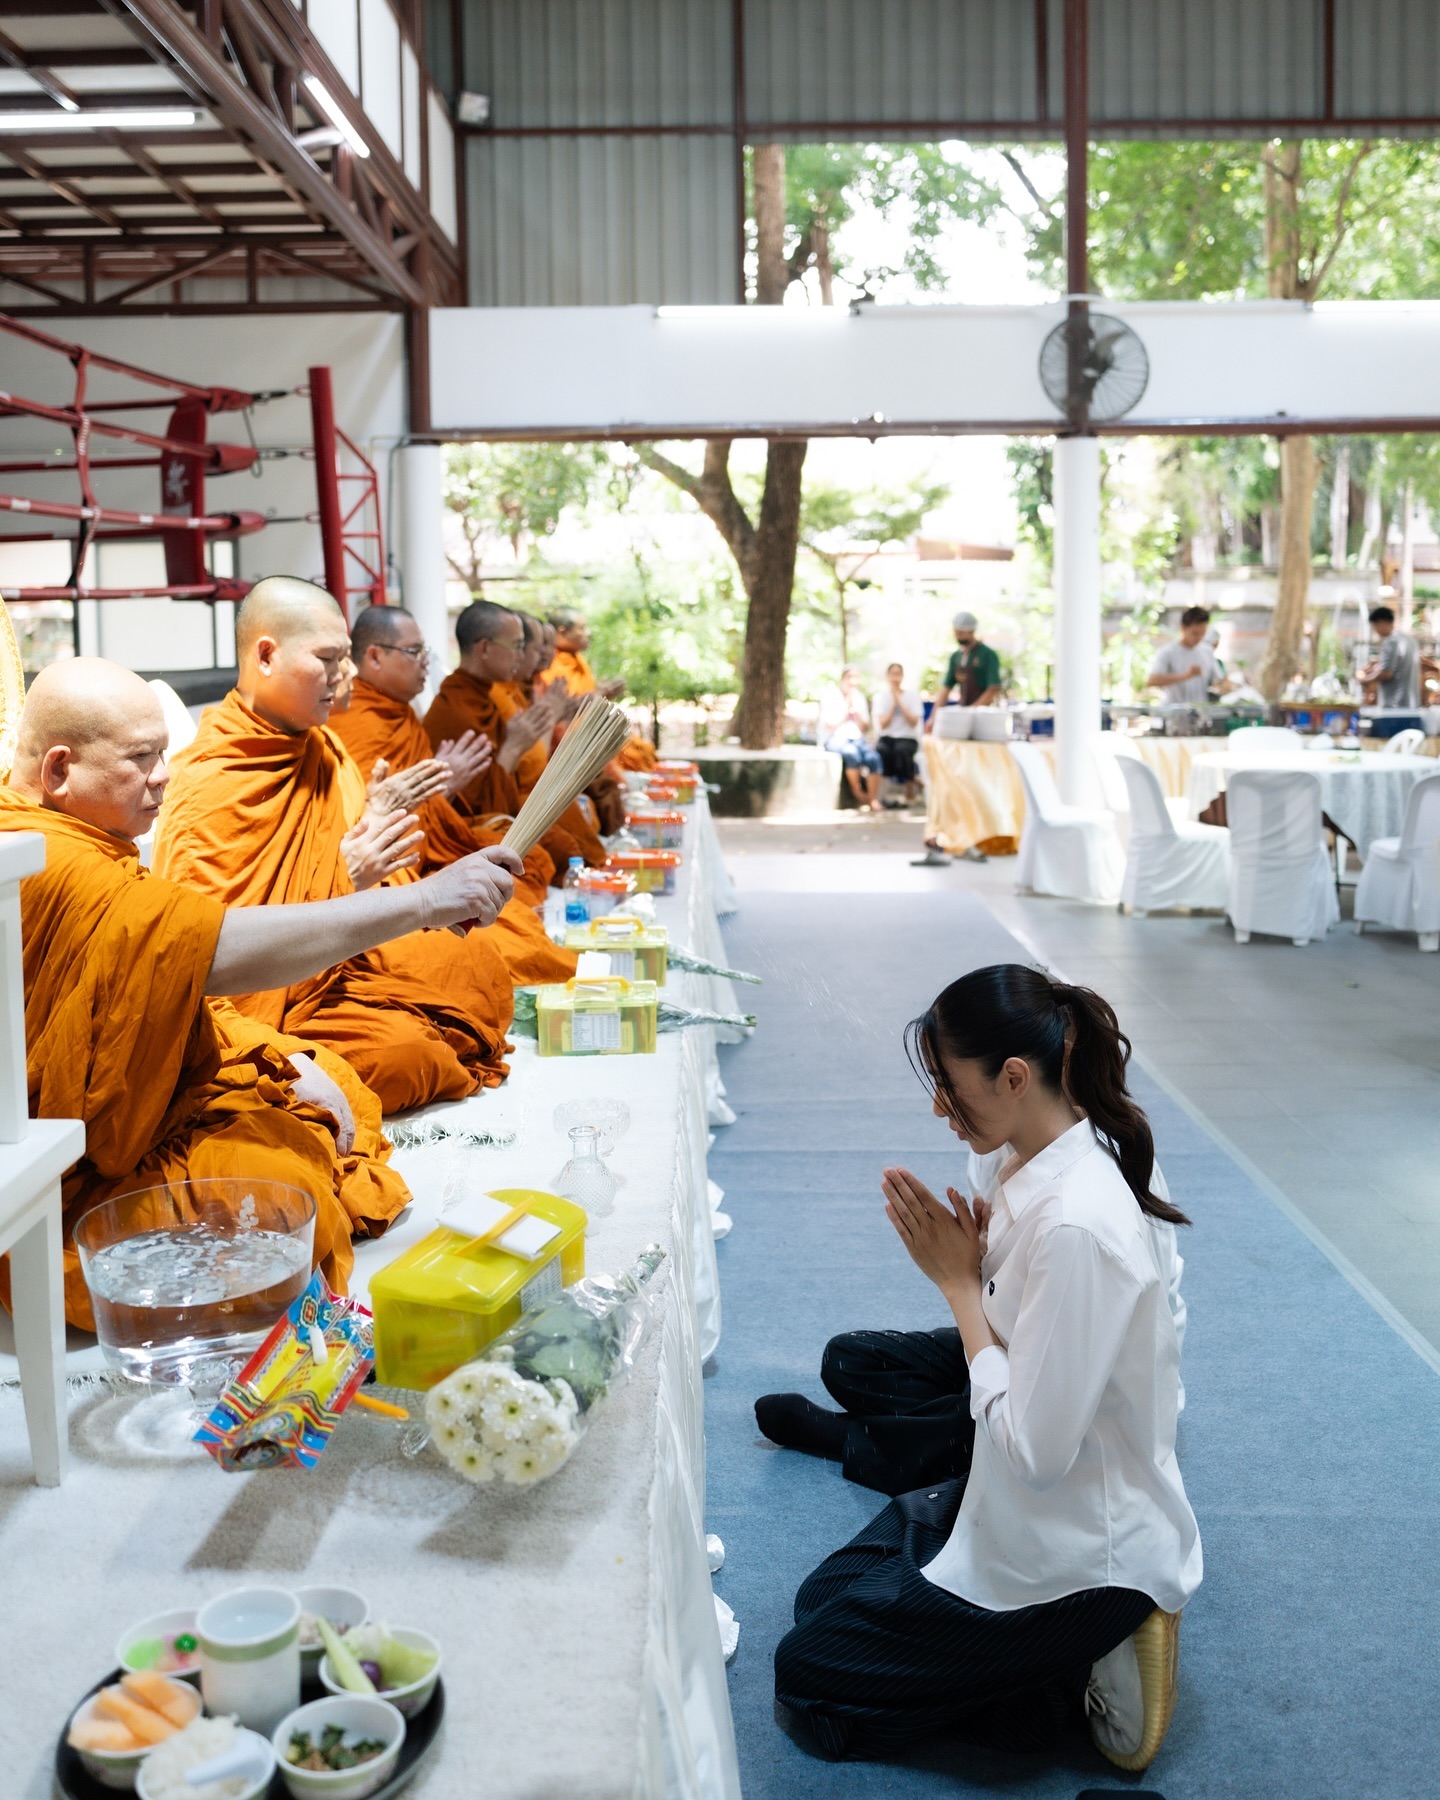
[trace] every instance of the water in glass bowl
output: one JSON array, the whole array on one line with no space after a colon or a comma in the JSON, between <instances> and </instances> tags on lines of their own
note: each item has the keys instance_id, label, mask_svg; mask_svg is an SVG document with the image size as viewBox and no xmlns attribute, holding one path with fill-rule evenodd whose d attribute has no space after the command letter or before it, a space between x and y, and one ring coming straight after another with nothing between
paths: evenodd
<instances>
[{"instance_id":1,"label":"water in glass bowl","mask_svg":"<svg viewBox=\"0 0 1440 1800\"><path fill-rule=\"evenodd\" d=\"M199 1222L177 1229L154 1229L107 1245L89 1256L86 1274L96 1318L97 1334L108 1362L133 1381L167 1385L202 1384L222 1363L238 1369L303 1289L310 1275L310 1247L303 1237L263 1229L234 1231Z\"/></svg>"}]
</instances>

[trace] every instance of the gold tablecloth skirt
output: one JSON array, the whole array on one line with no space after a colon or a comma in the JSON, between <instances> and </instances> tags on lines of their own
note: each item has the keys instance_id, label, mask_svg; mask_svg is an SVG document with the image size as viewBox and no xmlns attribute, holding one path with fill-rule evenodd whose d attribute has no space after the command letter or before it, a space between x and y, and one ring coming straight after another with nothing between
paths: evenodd
<instances>
[{"instance_id":1,"label":"gold tablecloth skirt","mask_svg":"<svg viewBox=\"0 0 1440 1800\"><path fill-rule=\"evenodd\" d=\"M1024 819L1024 796L1018 770L1006 744L936 738L932 735L923 740L927 777L926 839L955 854L973 847L994 855L1016 855Z\"/></svg>"}]
</instances>

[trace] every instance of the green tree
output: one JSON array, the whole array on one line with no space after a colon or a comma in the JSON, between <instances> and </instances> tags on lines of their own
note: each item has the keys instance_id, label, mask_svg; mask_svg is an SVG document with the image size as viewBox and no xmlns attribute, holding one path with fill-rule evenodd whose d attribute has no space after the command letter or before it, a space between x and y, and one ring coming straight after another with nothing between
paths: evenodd
<instances>
[{"instance_id":1,"label":"green tree","mask_svg":"<svg viewBox=\"0 0 1440 1800\"><path fill-rule=\"evenodd\" d=\"M518 563L534 552L537 545L553 534L567 508L584 507L612 474L612 462L603 447L585 444L518 443L453 445L447 453L444 494L446 505L459 519L464 545L461 555L446 553L451 567L472 589L477 588L487 553L507 543Z\"/></svg>"},{"instance_id":2,"label":"green tree","mask_svg":"<svg viewBox=\"0 0 1440 1800\"><path fill-rule=\"evenodd\" d=\"M1165 299L1262 296L1306 300L1320 297L1423 297L1440 292L1440 236L1436 224L1440 187L1440 147L1433 142L1278 140L1263 144L1134 143L1096 146L1091 154L1091 286L1120 298ZM1279 445L1279 593L1259 685L1276 695L1299 666L1311 569L1313 510L1319 471L1311 439L1290 434ZM1028 198L1011 207L1026 229L1032 266L1062 286L1062 222L1057 198L1044 195L1017 152L1008 155Z\"/></svg>"},{"instance_id":3,"label":"green tree","mask_svg":"<svg viewBox=\"0 0 1440 1800\"><path fill-rule=\"evenodd\" d=\"M918 532L926 515L941 506L951 495L948 483L925 483L905 493L875 490L863 495L832 485L811 485L803 496L799 542L825 568L834 597L842 665L850 662L850 623L849 594L852 587L870 584L866 571L886 544L905 542Z\"/></svg>"}]
</instances>

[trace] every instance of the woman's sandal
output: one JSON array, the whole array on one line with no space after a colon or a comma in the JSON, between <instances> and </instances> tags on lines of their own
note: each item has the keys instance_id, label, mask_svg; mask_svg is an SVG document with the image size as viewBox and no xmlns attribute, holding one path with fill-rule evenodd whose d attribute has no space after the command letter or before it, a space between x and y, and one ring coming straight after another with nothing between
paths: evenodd
<instances>
[{"instance_id":1,"label":"woman's sandal","mask_svg":"<svg viewBox=\"0 0 1440 1800\"><path fill-rule=\"evenodd\" d=\"M1131 1637L1094 1665L1085 1699L1092 1740L1106 1758L1122 1770L1137 1771L1147 1768L1159 1752L1173 1716L1178 1682L1178 1641L1181 1614L1155 1610Z\"/></svg>"}]
</instances>

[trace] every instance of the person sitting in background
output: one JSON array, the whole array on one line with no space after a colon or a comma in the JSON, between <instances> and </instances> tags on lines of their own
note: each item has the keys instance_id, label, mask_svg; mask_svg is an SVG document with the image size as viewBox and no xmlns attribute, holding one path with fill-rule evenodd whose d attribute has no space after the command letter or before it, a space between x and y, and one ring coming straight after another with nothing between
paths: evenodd
<instances>
[{"instance_id":1,"label":"person sitting in background","mask_svg":"<svg viewBox=\"0 0 1440 1800\"><path fill-rule=\"evenodd\" d=\"M1418 709L1420 702L1419 653L1416 641L1409 633L1397 629L1395 612L1389 606L1381 605L1370 610L1369 622L1380 642L1377 653L1357 676L1362 684L1375 683L1377 692L1377 704L1382 708L1410 711Z\"/></svg>"},{"instance_id":2,"label":"person sitting in background","mask_svg":"<svg viewBox=\"0 0 1440 1800\"><path fill-rule=\"evenodd\" d=\"M953 617L952 628L957 648L951 653L936 701L936 710L948 705L953 695L960 705L968 707L998 705L1004 696L998 653L979 639L977 619L974 614L963 610ZM934 728L934 712L924 728L928 732Z\"/></svg>"},{"instance_id":3,"label":"person sitting in background","mask_svg":"<svg viewBox=\"0 0 1440 1800\"><path fill-rule=\"evenodd\" d=\"M624 691L625 683L620 677L600 684L584 654L590 643L589 626L583 615L573 608L561 608L550 613L549 622L555 633L553 657L545 673L549 679L562 678L572 697L598 691L606 698L613 699Z\"/></svg>"},{"instance_id":4,"label":"person sitting in background","mask_svg":"<svg viewBox=\"0 0 1440 1800\"><path fill-rule=\"evenodd\" d=\"M912 803L919 791L916 757L923 720L923 703L918 693L905 687L903 666L898 662L887 665L886 686L877 692L873 705L873 721L876 734L876 745L885 778L904 788L904 803Z\"/></svg>"},{"instance_id":5,"label":"person sitting in background","mask_svg":"<svg viewBox=\"0 0 1440 1800\"><path fill-rule=\"evenodd\" d=\"M882 760L868 740L870 721L869 706L860 688L858 670L849 664L841 672L837 686L824 692L821 699L818 737L823 748L841 755L846 783L859 809L871 812L878 811Z\"/></svg>"},{"instance_id":6,"label":"person sitting in background","mask_svg":"<svg viewBox=\"0 0 1440 1800\"><path fill-rule=\"evenodd\" d=\"M1147 685L1161 690L1164 702L1179 705L1204 705L1211 691L1227 692L1233 684L1224 675L1216 652L1207 636L1211 615L1204 607L1192 606L1181 612L1179 639L1158 651L1147 678Z\"/></svg>"}]
</instances>

